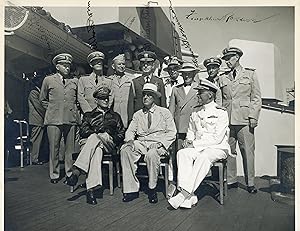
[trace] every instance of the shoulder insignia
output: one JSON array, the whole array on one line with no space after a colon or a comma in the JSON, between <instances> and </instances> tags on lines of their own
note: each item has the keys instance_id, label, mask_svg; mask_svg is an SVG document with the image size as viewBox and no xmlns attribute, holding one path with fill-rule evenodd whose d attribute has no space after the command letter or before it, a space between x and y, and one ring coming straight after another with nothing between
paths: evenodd
<instances>
[{"instance_id":1,"label":"shoulder insignia","mask_svg":"<svg viewBox=\"0 0 300 231\"><path fill-rule=\"evenodd\" d=\"M58 73L52 73L45 75L45 77L44 78L56 75Z\"/></svg>"},{"instance_id":2,"label":"shoulder insignia","mask_svg":"<svg viewBox=\"0 0 300 231\"><path fill-rule=\"evenodd\" d=\"M254 68L245 68L245 70L253 71L257 70Z\"/></svg>"},{"instance_id":3,"label":"shoulder insignia","mask_svg":"<svg viewBox=\"0 0 300 231\"><path fill-rule=\"evenodd\" d=\"M224 72L219 74L219 76L227 75L232 71L230 70L225 70Z\"/></svg>"},{"instance_id":4,"label":"shoulder insignia","mask_svg":"<svg viewBox=\"0 0 300 231\"><path fill-rule=\"evenodd\" d=\"M199 105L197 105L193 107L193 112L197 112L201 110L202 108L203 110L203 106Z\"/></svg>"},{"instance_id":5,"label":"shoulder insignia","mask_svg":"<svg viewBox=\"0 0 300 231\"><path fill-rule=\"evenodd\" d=\"M217 110L218 109L225 110L226 112L226 108L218 105L216 105Z\"/></svg>"},{"instance_id":6,"label":"shoulder insignia","mask_svg":"<svg viewBox=\"0 0 300 231\"><path fill-rule=\"evenodd\" d=\"M183 86L185 84L181 83L183 84L178 84L174 86L177 88L179 88Z\"/></svg>"}]
</instances>

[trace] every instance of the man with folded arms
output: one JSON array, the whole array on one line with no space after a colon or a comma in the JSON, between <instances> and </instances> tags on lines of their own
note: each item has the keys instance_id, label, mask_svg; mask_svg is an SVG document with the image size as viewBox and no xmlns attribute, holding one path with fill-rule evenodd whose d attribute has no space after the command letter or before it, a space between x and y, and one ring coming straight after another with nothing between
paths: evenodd
<instances>
[{"instance_id":1,"label":"man with folded arms","mask_svg":"<svg viewBox=\"0 0 300 231\"><path fill-rule=\"evenodd\" d=\"M200 107L198 111L191 114L187 135L183 144L184 149L179 150L177 154L178 176L178 189L180 192L175 196L168 200L169 204L175 209L179 207L190 208L197 203L198 199L194 193L208 173L213 163L218 160L225 159L230 152L230 147L228 143L228 135L229 131L228 124L228 116L226 110L218 105L214 102L215 94L218 88L216 85L208 81L200 81L200 85L195 88L198 92L197 96L198 96Z\"/></svg>"},{"instance_id":2,"label":"man with folded arms","mask_svg":"<svg viewBox=\"0 0 300 231\"><path fill-rule=\"evenodd\" d=\"M76 161L73 166L72 176L68 178L67 184L71 186L77 185L76 184L81 171L87 173L86 181L87 191L87 203L92 204L98 204L94 195L94 190L97 186L102 185L102 174L101 165L103 152L108 153L113 152L115 147L120 145L124 139L125 131L120 115L109 108L109 101L110 89L105 86L99 86L93 94L96 101L97 107L90 112L85 113L83 119L80 129L81 143L83 146Z\"/></svg>"},{"instance_id":3,"label":"man with folded arms","mask_svg":"<svg viewBox=\"0 0 300 231\"><path fill-rule=\"evenodd\" d=\"M121 161L123 173L123 202L128 202L138 198L139 193L138 193L140 185L136 175L137 167L137 162L143 154L147 166L149 178L149 184L148 182L149 191L148 195L149 203L157 203L158 201L156 189L159 171L160 161L161 157L168 155L168 149L175 139L176 133L176 127L170 111L168 109L155 105L155 98L161 97L161 95L158 91L156 85L151 83L146 83L143 88L143 103L144 107L135 113L131 122L125 135L125 143L121 148Z\"/></svg>"}]
</instances>

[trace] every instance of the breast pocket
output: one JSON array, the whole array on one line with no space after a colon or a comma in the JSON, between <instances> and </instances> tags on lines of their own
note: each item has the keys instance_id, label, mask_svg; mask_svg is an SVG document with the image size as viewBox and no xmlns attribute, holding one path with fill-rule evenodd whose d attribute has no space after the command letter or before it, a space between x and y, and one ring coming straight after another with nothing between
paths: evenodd
<instances>
[{"instance_id":1,"label":"breast pocket","mask_svg":"<svg viewBox=\"0 0 300 231\"><path fill-rule=\"evenodd\" d=\"M93 86L87 86L84 88L84 92L85 96L89 96L92 95L95 89Z\"/></svg>"},{"instance_id":2,"label":"breast pocket","mask_svg":"<svg viewBox=\"0 0 300 231\"><path fill-rule=\"evenodd\" d=\"M229 98L230 94L231 95L230 91L231 93L230 86L231 84L229 80L225 79L227 80L222 80L224 81L220 82L219 86L221 90L222 96L222 97L226 99Z\"/></svg>"},{"instance_id":3,"label":"breast pocket","mask_svg":"<svg viewBox=\"0 0 300 231\"><path fill-rule=\"evenodd\" d=\"M242 95L245 95L250 96L251 90L251 82L249 78L247 77L243 78L239 81L239 87L238 85L239 91L239 93L240 91Z\"/></svg>"}]
</instances>

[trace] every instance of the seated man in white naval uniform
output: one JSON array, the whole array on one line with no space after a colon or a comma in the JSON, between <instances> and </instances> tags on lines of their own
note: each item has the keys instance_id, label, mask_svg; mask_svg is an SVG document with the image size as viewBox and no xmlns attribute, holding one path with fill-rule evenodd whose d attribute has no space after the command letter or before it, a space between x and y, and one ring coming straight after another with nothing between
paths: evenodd
<instances>
[{"instance_id":1,"label":"seated man in white naval uniform","mask_svg":"<svg viewBox=\"0 0 300 231\"><path fill-rule=\"evenodd\" d=\"M183 145L184 149L179 150L177 153L178 177L177 175L179 193L168 200L171 206L175 209L179 207L190 208L197 203L198 199L194 193L195 191L208 173L213 163L218 160L226 158L230 151L230 147L228 143L229 124L228 115L225 109L219 106L214 102L215 94L218 89L216 85L208 81L201 81L198 87L194 87L198 91L197 95L199 100L200 107L198 111L191 114L187 135Z\"/></svg>"}]
</instances>

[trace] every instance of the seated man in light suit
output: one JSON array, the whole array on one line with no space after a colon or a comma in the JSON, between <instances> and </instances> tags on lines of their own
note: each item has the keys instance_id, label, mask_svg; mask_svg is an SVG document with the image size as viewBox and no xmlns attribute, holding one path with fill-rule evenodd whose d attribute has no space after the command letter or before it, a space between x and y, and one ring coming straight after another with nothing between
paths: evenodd
<instances>
[{"instance_id":1,"label":"seated man in light suit","mask_svg":"<svg viewBox=\"0 0 300 231\"><path fill-rule=\"evenodd\" d=\"M200 106L199 111L192 113L190 120L186 139L183 144L184 149L179 150L177 154L178 176L178 188L180 192L175 196L168 200L171 206L175 209L179 207L190 208L197 203L198 200L194 193L202 181L208 173L213 163L218 160L226 158L230 151L230 147L228 143L229 124L226 109L223 108L217 105L214 101L215 94L218 88L212 83L208 81L201 81L199 86L195 88L198 92L198 97Z\"/></svg>"},{"instance_id":2,"label":"seated man in light suit","mask_svg":"<svg viewBox=\"0 0 300 231\"><path fill-rule=\"evenodd\" d=\"M158 203L156 188L159 173L160 157L168 155L168 149L175 139L176 135L176 127L170 111L168 109L155 105L155 98L161 96L157 89L157 85L150 83L146 83L143 88L143 103L144 107L135 113L131 122L125 135L125 143L121 148L121 161L123 173L123 202L128 202L138 198L139 182L136 176L137 166L137 161L140 159L141 155L145 155L145 161L147 166L149 178L149 183L148 185L149 189L148 198L150 203Z\"/></svg>"},{"instance_id":3,"label":"seated man in light suit","mask_svg":"<svg viewBox=\"0 0 300 231\"><path fill-rule=\"evenodd\" d=\"M93 94L96 101L97 107L90 112L85 113L83 119L80 129L81 142L84 146L82 148L76 161L73 166L72 175L68 178L67 183L68 185L72 186L76 185L81 170L87 173L86 183L87 189L87 203L92 204L98 204L94 196L93 192L96 186L102 185L102 178L101 165L103 152L111 153L115 147L120 145L124 139L125 131L120 115L109 108L109 99L110 89L105 86L99 86Z\"/></svg>"}]
</instances>

